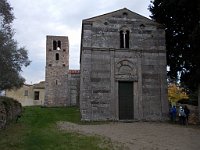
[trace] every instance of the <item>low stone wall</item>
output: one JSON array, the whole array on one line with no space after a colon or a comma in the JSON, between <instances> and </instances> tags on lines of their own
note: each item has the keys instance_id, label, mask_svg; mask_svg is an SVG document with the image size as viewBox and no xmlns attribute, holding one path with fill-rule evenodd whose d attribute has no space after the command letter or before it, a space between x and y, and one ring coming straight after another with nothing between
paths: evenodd
<instances>
[{"instance_id":1,"label":"low stone wall","mask_svg":"<svg viewBox=\"0 0 200 150\"><path fill-rule=\"evenodd\" d=\"M17 121L17 120L21 115L22 111L22 107L20 103L15 100L11 98L5 97L0 97L0 130L5 128L10 122Z\"/></svg>"}]
</instances>

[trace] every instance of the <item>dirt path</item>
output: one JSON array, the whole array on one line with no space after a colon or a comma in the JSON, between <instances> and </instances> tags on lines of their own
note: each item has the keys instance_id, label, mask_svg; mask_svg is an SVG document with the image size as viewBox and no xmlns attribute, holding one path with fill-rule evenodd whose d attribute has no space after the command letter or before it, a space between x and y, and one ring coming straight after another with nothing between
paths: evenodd
<instances>
[{"instance_id":1,"label":"dirt path","mask_svg":"<svg viewBox=\"0 0 200 150\"><path fill-rule=\"evenodd\" d=\"M83 134L95 134L110 138L114 142L118 142L122 143L131 150L200 150L200 128L195 129L193 128L183 126L167 124L163 123L149 123L145 122L125 123L112 123L100 125L79 125L67 122L59 122L58 127L62 130L67 130L72 131L79 132Z\"/></svg>"}]
</instances>

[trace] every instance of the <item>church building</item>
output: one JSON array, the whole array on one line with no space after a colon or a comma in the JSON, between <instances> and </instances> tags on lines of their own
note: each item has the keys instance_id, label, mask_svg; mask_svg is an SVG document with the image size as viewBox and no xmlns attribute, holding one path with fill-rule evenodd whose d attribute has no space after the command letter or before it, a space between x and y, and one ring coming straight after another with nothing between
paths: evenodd
<instances>
[{"instance_id":1,"label":"church building","mask_svg":"<svg viewBox=\"0 0 200 150\"><path fill-rule=\"evenodd\" d=\"M162 26L147 18L146 18L125 8L113 12L87 19L82 21L81 49L80 64L80 69L81 73L80 78L80 108L82 120L161 120L166 119L168 112L167 87L166 72L166 58L165 35L165 31Z\"/></svg>"}]
</instances>

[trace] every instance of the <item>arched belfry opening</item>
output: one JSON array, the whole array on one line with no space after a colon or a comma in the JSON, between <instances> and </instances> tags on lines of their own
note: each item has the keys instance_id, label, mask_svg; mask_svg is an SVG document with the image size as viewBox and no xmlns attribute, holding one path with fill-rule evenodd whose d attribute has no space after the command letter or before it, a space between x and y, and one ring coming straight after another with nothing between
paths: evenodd
<instances>
[{"instance_id":1,"label":"arched belfry opening","mask_svg":"<svg viewBox=\"0 0 200 150\"><path fill-rule=\"evenodd\" d=\"M56 43L58 43L57 51L59 49L60 51L61 47L61 41L60 40Z\"/></svg>"},{"instance_id":2,"label":"arched belfry opening","mask_svg":"<svg viewBox=\"0 0 200 150\"><path fill-rule=\"evenodd\" d=\"M53 50L61 50L61 41L59 40L57 41L53 40Z\"/></svg>"},{"instance_id":3,"label":"arched belfry opening","mask_svg":"<svg viewBox=\"0 0 200 150\"><path fill-rule=\"evenodd\" d=\"M56 50L57 48L57 41L54 40L53 43L53 50Z\"/></svg>"}]
</instances>

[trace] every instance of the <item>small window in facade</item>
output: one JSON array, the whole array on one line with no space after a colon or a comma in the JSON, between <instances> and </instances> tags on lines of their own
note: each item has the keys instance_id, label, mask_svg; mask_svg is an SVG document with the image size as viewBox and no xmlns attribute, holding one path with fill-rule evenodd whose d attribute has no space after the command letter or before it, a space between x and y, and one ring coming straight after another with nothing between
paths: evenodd
<instances>
[{"instance_id":1,"label":"small window in facade","mask_svg":"<svg viewBox=\"0 0 200 150\"><path fill-rule=\"evenodd\" d=\"M120 48L129 48L129 33L131 33L127 30L125 31L121 30L120 33Z\"/></svg>"},{"instance_id":2,"label":"small window in facade","mask_svg":"<svg viewBox=\"0 0 200 150\"><path fill-rule=\"evenodd\" d=\"M53 50L56 50L57 48L57 42L55 41L53 41Z\"/></svg>"},{"instance_id":3,"label":"small window in facade","mask_svg":"<svg viewBox=\"0 0 200 150\"><path fill-rule=\"evenodd\" d=\"M125 48L129 48L129 31L127 29L125 36Z\"/></svg>"},{"instance_id":4,"label":"small window in facade","mask_svg":"<svg viewBox=\"0 0 200 150\"><path fill-rule=\"evenodd\" d=\"M39 100L39 93L40 95L39 91L35 91L34 94L34 100Z\"/></svg>"},{"instance_id":5,"label":"small window in facade","mask_svg":"<svg viewBox=\"0 0 200 150\"><path fill-rule=\"evenodd\" d=\"M144 29L145 27L144 23L143 25L142 23L140 26L141 29Z\"/></svg>"},{"instance_id":6,"label":"small window in facade","mask_svg":"<svg viewBox=\"0 0 200 150\"><path fill-rule=\"evenodd\" d=\"M123 31L120 31L120 48L124 48L124 42L123 37L124 39L123 35Z\"/></svg>"},{"instance_id":7,"label":"small window in facade","mask_svg":"<svg viewBox=\"0 0 200 150\"><path fill-rule=\"evenodd\" d=\"M25 90L24 92L24 96L28 96L28 90Z\"/></svg>"},{"instance_id":8,"label":"small window in facade","mask_svg":"<svg viewBox=\"0 0 200 150\"><path fill-rule=\"evenodd\" d=\"M56 86L58 83L57 79L55 82Z\"/></svg>"},{"instance_id":9,"label":"small window in facade","mask_svg":"<svg viewBox=\"0 0 200 150\"><path fill-rule=\"evenodd\" d=\"M108 25L108 22L104 22L104 25Z\"/></svg>"},{"instance_id":10,"label":"small window in facade","mask_svg":"<svg viewBox=\"0 0 200 150\"><path fill-rule=\"evenodd\" d=\"M124 18L127 18L128 14L127 12L124 12L123 15Z\"/></svg>"},{"instance_id":11,"label":"small window in facade","mask_svg":"<svg viewBox=\"0 0 200 150\"><path fill-rule=\"evenodd\" d=\"M59 60L59 55L60 54L56 53L56 60Z\"/></svg>"}]
</instances>

